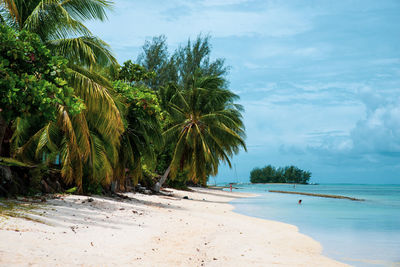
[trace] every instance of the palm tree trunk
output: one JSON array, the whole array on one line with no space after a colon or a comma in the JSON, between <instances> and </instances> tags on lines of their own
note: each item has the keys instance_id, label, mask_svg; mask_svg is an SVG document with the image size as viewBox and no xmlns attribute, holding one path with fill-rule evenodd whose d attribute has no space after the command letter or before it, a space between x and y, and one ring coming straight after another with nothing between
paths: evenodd
<instances>
[{"instance_id":1,"label":"palm tree trunk","mask_svg":"<svg viewBox=\"0 0 400 267\"><path fill-rule=\"evenodd\" d=\"M7 124L1 115L1 112L0 114L0 157L1 155L2 148L3 142L3 141L7 127Z\"/></svg>"},{"instance_id":2,"label":"palm tree trunk","mask_svg":"<svg viewBox=\"0 0 400 267\"><path fill-rule=\"evenodd\" d=\"M153 190L153 191L158 192L160 192L160 190L162 186L165 182L167 179L171 169L171 166L169 166L159 181L154 185Z\"/></svg>"}]
</instances>

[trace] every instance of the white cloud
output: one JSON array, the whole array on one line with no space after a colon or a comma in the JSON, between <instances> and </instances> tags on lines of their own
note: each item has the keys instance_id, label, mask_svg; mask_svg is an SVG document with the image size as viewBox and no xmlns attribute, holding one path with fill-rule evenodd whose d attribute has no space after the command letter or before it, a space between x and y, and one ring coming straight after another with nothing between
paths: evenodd
<instances>
[{"instance_id":1,"label":"white cloud","mask_svg":"<svg viewBox=\"0 0 400 267\"><path fill-rule=\"evenodd\" d=\"M308 149L323 151L329 151L329 153L350 153L354 146L352 139L351 139L348 131L328 131L317 135L313 134L309 134L310 141L308 147Z\"/></svg>"},{"instance_id":2,"label":"white cloud","mask_svg":"<svg viewBox=\"0 0 400 267\"><path fill-rule=\"evenodd\" d=\"M382 160L382 156L389 156L400 157L400 94L388 96L375 90L373 90L369 87L364 87L358 90L358 98L361 102L359 103L363 106L346 129L338 131L339 127L335 126L336 130L332 131L327 131L328 127L321 127L325 130L321 132L316 131L309 134L309 148L322 154L345 153L349 156L355 156L370 162L378 162ZM345 119L346 113L344 111L342 119ZM343 112L343 107L337 109ZM348 116L352 116L349 111Z\"/></svg>"},{"instance_id":3,"label":"white cloud","mask_svg":"<svg viewBox=\"0 0 400 267\"><path fill-rule=\"evenodd\" d=\"M247 131L248 139L251 144L263 145L273 147L279 146L283 144L291 146L295 146L304 149L310 147L322 149L326 150L334 148L337 150L348 150L352 145L349 139L350 132L356 123L364 113L364 108L361 104L357 105L350 103L343 102L340 106L334 105L327 105L313 104L311 101L307 103L298 103L294 101L290 104L283 105L271 103L269 96L267 98L255 101L242 101L246 109L245 118L245 122ZM320 131L328 132L330 134L318 135L309 135Z\"/></svg>"},{"instance_id":4,"label":"white cloud","mask_svg":"<svg viewBox=\"0 0 400 267\"><path fill-rule=\"evenodd\" d=\"M354 142L356 150L362 153L374 153L383 154L400 153L400 98L392 98L378 104L374 101L368 100L365 104L367 107L367 113L366 117L358 122L351 134L351 136Z\"/></svg>"}]
</instances>

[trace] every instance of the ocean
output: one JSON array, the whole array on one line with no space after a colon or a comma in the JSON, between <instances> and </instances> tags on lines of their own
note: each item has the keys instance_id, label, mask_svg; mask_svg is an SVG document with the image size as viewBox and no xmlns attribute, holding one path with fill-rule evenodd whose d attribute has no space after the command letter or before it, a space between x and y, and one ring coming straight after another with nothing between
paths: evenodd
<instances>
[{"instance_id":1,"label":"ocean","mask_svg":"<svg viewBox=\"0 0 400 267\"><path fill-rule=\"evenodd\" d=\"M240 191L259 194L259 197L237 199L232 202L235 208L235 212L250 216L279 221L296 225L301 233L305 234L320 242L323 247L323 254L329 257L354 266L400 266L400 185L366 185L344 184L299 185L285 184L237 184L235 191ZM337 199L267 192L269 190L275 190L292 191L346 196L363 199L366 201L353 201L346 199ZM297 203L301 198L302 204Z\"/></svg>"}]
</instances>

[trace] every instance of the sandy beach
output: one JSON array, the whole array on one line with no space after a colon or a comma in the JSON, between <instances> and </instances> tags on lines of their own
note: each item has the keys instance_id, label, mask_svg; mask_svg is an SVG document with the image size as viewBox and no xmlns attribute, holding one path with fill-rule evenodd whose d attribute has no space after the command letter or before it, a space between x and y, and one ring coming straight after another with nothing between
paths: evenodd
<instances>
[{"instance_id":1,"label":"sandy beach","mask_svg":"<svg viewBox=\"0 0 400 267\"><path fill-rule=\"evenodd\" d=\"M320 244L309 237L299 233L295 226L273 221L259 219L241 215L232 211L233 207L228 202L237 197L252 197L250 194L225 192L219 190L194 188L192 192L171 190L172 196L162 196L127 193L128 199L91 196L59 195L24 213L33 220L0 217L0 266L270 266L274 265L291 266L347 266L321 255L322 248Z\"/></svg>"}]
</instances>

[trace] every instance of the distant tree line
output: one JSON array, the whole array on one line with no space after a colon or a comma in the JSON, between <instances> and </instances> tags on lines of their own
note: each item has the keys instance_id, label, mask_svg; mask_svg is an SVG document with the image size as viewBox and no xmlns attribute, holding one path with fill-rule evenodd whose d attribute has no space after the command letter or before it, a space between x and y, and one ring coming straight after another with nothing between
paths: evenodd
<instances>
[{"instance_id":1,"label":"distant tree line","mask_svg":"<svg viewBox=\"0 0 400 267\"><path fill-rule=\"evenodd\" d=\"M294 166L280 167L276 168L270 165L261 168L255 167L250 173L250 179L251 183L294 183L307 184L311 176L311 172L302 170Z\"/></svg>"}]
</instances>

